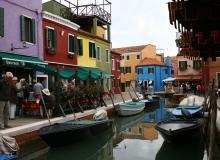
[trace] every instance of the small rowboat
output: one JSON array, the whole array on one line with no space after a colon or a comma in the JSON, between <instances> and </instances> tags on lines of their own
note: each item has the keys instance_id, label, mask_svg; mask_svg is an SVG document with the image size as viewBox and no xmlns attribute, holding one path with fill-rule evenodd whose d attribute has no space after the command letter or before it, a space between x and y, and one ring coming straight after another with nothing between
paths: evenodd
<instances>
[{"instance_id":1,"label":"small rowboat","mask_svg":"<svg viewBox=\"0 0 220 160\"><path fill-rule=\"evenodd\" d=\"M190 114L192 118L197 118L202 116L203 107L201 106L180 106L176 108L172 111L172 113L175 117L182 118L184 116L182 111L183 109L188 111Z\"/></svg>"},{"instance_id":2,"label":"small rowboat","mask_svg":"<svg viewBox=\"0 0 220 160\"><path fill-rule=\"evenodd\" d=\"M125 103L122 103L115 106L115 109L118 114L118 115L123 116L129 116L134 115L140 113L144 110L145 106L145 103L143 102L129 102Z\"/></svg>"},{"instance_id":3,"label":"small rowboat","mask_svg":"<svg viewBox=\"0 0 220 160\"><path fill-rule=\"evenodd\" d=\"M189 139L198 134L201 128L201 123L197 122L199 121L191 120L185 120L173 119L169 119L171 120L164 121L157 123L155 127L161 134L164 139L168 142L174 142L183 141L187 139Z\"/></svg>"},{"instance_id":4,"label":"small rowboat","mask_svg":"<svg viewBox=\"0 0 220 160\"><path fill-rule=\"evenodd\" d=\"M95 120L76 120L74 121L70 121L62 123L52 125L44 127L39 130L39 134L42 139L50 146L53 147L57 147L66 145L71 144L84 138L87 138L95 136L100 133L110 128L113 128L113 120L103 120L99 121Z\"/></svg>"}]
</instances>

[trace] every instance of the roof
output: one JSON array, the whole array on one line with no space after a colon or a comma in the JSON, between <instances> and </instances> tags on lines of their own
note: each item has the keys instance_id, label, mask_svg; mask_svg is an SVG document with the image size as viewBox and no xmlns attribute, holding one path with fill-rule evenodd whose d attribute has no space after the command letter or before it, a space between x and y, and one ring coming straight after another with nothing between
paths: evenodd
<instances>
[{"instance_id":1,"label":"roof","mask_svg":"<svg viewBox=\"0 0 220 160\"><path fill-rule=\"evenodd\" d=\"M137 46L133 46L127 47L117 48L113 48L112 51L120 54L127 53L135 52L139 52L143 50L147 45L141 45Z\"/></svg>"},{"instance_id":2,"label":"roof","mask_svg":"<svg viewBox=\"0 0 220 160\"><path fill-rule=\"evenodd\" d=\"M152 58L143 58L145 59L141 60L139 64L137 65L139 66L143 66L154 65L163 66L167 66L162 62Z\"/></svg>"}]
</instances>

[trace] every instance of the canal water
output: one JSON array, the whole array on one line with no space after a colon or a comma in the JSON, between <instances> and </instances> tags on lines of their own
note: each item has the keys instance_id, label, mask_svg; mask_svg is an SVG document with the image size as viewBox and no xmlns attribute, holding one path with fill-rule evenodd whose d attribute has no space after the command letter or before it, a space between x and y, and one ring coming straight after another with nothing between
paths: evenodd
<instances>
[{"instance_id":1,"label":"canal water","mask_svg":"<svg viewBox=\"0 0 220 160\"><path fill-rule=\"evenodd\" d=\"M36 141L24 146L21 146L21 154L22 160L31 160L29 159L38 160L89 160L207 160L204 144L202 138L194 140L188 143L182 144L175 144L175 145L164 142L164 141L160 134L155 128L155 124L160 121L165 120L171 116L171 114L166 107L164 99L161 99L159 104L149 108L143 113L134 116L128 117L119 117L115 116L115 132L113 135L111 131L107 131L101 134L96 137L79 142L72 145L67 146L59 148L52 149L47 146L44 142L40 140Z\"/></svg>"}]
</instances>

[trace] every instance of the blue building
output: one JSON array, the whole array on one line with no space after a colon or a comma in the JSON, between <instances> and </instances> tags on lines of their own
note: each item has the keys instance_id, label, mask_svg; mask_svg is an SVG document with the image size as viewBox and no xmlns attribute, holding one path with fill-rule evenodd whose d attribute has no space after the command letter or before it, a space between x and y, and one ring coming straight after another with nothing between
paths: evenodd
<instances>
[{"instance_id":1,"label":"blue building","mask_svg":"<svg viewBox=\"0 0 220 160\"><path fill-rule=\"evenodd\" d=\"M142 81L144 84L144 86L148 87L149 85L153 85L154 91L163 91L164 89L164 85L162 80L163 80L169 77L172 77L172 62L169 58L165 58L165 63L157 60L156 59L146 58L142 60L141 60L138 66L136 66L136 71L137 79L138 81Z\"/></svg>"}]
</instances>

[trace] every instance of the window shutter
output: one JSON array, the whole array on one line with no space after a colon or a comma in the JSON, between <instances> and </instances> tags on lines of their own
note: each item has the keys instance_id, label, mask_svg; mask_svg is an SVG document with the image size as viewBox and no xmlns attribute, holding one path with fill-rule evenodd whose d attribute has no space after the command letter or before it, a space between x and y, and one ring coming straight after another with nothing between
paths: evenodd
<instances>
[{"instance_id":1,"label":"window shutter","mask_svg":"<svg viewBox=\"0 0 220 160\"><path fill-rule=\"evenodd\" d=\"M89 57L91 58L93 53L91 52L93 51L92 44L93 43L89 42Z\"/></svg>"},{"instance_id":2,"label":"window shutter","mask_svg":"<svg viewBox=\"0 0 220 160\"><path fill-rule=\"evenodd\" d=\"M0 36L3 37L4 37L4 8L0 8Z\"/></svg>"},{"instance_id":3,"label":"window shutter","mask_svg":"<svg viewBox=\"0 0 220 160\"><path fill-rule=\"evenodd\" d=\"M31 19L31 25L32 31L31 29L32 33L31 42L35 44L36 42L36 38L35 34L36 36L35 29L35 19Z\"/></svg>"},{"instance_id":4,"label":"window shutter","mask_svg":"<svg viewBox=\"0 0 220 160\"><path fill-rule=\"evenodd\" d=\"M93 43L93 58L96 58L96 50L95 43Z\"/></svg>"},{"instance_id":5,"label":"window shutter","mask_svg":"<svg viewBox=\"0 0 220 160\"><path fill-rule=\"evenodd\" d=\"M55 50L57 47L57 37L56 30L53 30L52 34L53 32L53 37L52 41L53 47Z\"/></svg>"},{"instance_id":6,"label":"window shutter","mask_svg":"<svg viewBox=\"0 0 220 160\"><path fill-rule=\"evenodd\" d=\"M46 44L46 48L50 47L48 46L49 44L48 45L48 40L49 36L48 38L49 31L48 33L48 28L46 28L45 31L45 39L46 43L44 44Z\"/></svg>"},{"instance_id":7,"label":"window shutter","mask_svg":"<svg viewBox=\"0 0 220 160\"><path fill-rule=\"evenodd\" d=\"M76 53L76 48L77 44L76 46L77 40L75 35L73 38L72 36L73 40L73 52Z\"/></svg>"},{"instance_id":8,"label":"window shutter","mask_svg":"<svg viewBox=\"0 0 220 160\"><path fill-rule=\"evenodd\" d=\"M78 54L82 56L83 54L83 45L82 47L83 43L82 45L82 39L78 39Z\"/></svg>"},{"instance_id":9,"label":"window shutter","mask_svg":"<svg viewBox=\"0 0 220 160\"><path fill-rule=\"evenodd\" d=\"M24 25L25 21L24 23L25 19L25 17L21 15L20 18L20 31L21 41L25 41L25 23Z\"/></svg>"}]
</instances>

